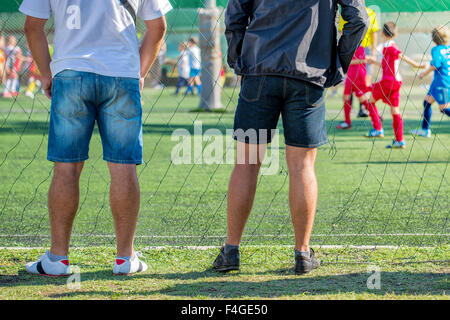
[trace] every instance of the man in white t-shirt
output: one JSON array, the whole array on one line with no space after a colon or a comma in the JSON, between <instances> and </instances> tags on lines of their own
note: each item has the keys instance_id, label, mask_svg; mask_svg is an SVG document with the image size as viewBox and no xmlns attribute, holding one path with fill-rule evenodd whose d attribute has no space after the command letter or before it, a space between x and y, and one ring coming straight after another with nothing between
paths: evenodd
<instances>
[{"instance_id":1,"label":"man in white t-shirt","mask_svg":"<svg viewBox=\"0 0 450 320\"><path fill-rule=\"evenodd\" d=\"M103 144L103 159L107 162L111 176L110 203L115 225L117 244L117 255L113 270L114 274L129 274L146 270L147 266L133 249L134 235L139 212L140 194L136 165L142 163L142 119L141 96L143 81L158 53L166 30L165 14L172 8L168 0L111 0L105 1L69 0L23 0L20 11L26 15L25 31L30 50L41 73L43 89L51 100L51 109L47 160L54 161L54 174L49 193L49 206L51 237L51 248L35 262L26 265L26 270L31 273L56 276L64 276L70 273L68 251L71 232L79 201L79 179L84 163L88 158L89 144L96 121ZM51 61L44 26L50 15L54 15L54 53ZM140 48L136 30L136 19L138 15L144 20L147 29Z\"/></svg>"}]
</instances>

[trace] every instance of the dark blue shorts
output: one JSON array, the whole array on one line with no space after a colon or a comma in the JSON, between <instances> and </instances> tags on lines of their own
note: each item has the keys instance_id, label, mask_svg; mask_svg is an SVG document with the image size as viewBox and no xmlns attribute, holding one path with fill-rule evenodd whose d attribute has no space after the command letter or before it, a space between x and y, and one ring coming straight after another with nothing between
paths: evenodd
<instances>
[{"instance_id":1,"label":"dark blue shorts","mask_svg":"<svg viewBox=\"0 0 450 320\"><path fill-rule=\"evenodd\" d=\"M48 150L47 160L58 162L80 162L88 159L89 145L95 124L97 122L103 146L103 159L109 162L124 164L139 164L143 162L142 147L142 111L140 97L139 79L116 77L109 77L91 73L66 70L59 73L53 78Z\"/></svg>"},{"instance_id":2,"label":"dark blue shorts","mask_svg":"<svg viewBox=\"0 0 450 320\"><path fill-rule=\"evenodd\" d=\"M308 82L292 78L277 76L243 76L238 104L235 116L234 129L234 138L239 141L252 144L261 144L270 143L276 129L280 114L282 118L286 145L307 148L314 148L327 143L325 116L324 89ZM256 132L256 139L252 133Z\"/></svg>"}]
</instances>

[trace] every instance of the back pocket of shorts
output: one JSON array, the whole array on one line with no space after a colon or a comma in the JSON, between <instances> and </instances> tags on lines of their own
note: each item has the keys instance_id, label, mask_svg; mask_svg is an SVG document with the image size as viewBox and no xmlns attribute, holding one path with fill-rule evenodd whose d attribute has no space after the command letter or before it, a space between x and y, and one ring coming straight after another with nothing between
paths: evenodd
<instances>
[{"instance_id":1,"label":"back pocket of shorts","mask_svg":"<svg viewBox=\"0 0 450 320\"><path fill-rule=\"evenodd\" d=\"M52 81L52 107L54 111L65 116L74 116L82 114L85 110L84 111L81 95L82 77L61 77L55 76Z\"/></svg>"},{"instance_id":2,"label":"back pocket of shorts","mask_svg":"<svg viewBox=\"0 0 450 320\"><path fill-rule=\"evenodd\" d=\"M241 88L240 95L242 99L248 102L255 102L259 100L261 95L265 80L266 76L245 76L241 79L243 80Z\"/></svg>"},{"instance_id":3,"label":"back pocket of shorts","mask_svg":"<svg viewBox=\"0 0 450 320\"><path fill-rule=\"evenodd\" d=\"M128 78L117 78L116 84L117 86L117 99L116 104L114 108L118 114L122 117L126 119L131 119L141 115L142 113L140 88L138 79Z\"/></svg>"},{"instance_id":4,"label":"back pocket of shorts","mask_svg":"<svg viewBox=\"0 0 450 320\"><path fill-rule=\"evenodd\" d=\"M324 103L325 99L325 89L318 86L310 83L306 83L306 94L307 98L306 100L307 104L314 107L318 107L322 105Z\"/></svg>"}]
</instances>

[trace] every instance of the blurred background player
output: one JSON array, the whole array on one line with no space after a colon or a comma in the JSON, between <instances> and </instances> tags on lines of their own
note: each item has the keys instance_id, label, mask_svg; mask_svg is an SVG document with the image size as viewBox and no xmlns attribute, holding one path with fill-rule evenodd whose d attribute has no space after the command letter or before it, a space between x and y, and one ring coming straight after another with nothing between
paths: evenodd
<instances>
[{"instance_id":1,"label":"blurred background player","mask_svg":"<svg viewBox=\"0 0 450 320\"><path fill-rule=\"evenodd\" d=\"M366 66L368 63L365 56L365 52L364 47L360 46L355 53L349 67L347 75L345 82L344 95L343 93L344 108L343 106L344 111L345 121L340 123L335 127L338 129L351 129L351 118L352 100L351 100L353 93L354 93L364 107L368 110L368 100L365 94L369 91L366 82Z\"/></svg>"},{"instance_id":2,"label":"blurred background player","mask_svg":"<svg viewBox=\"0 0 450 320\"><path fill-rule=\"evenodd\" d=\"M190 93L194 94L193 86L197 86L198 95L201 91L201 82L200 78L201 66L201 52L199 47L197 46L198 40L196 37L191 37L188 42L188 48L190 67L190 75L189 80L188 87L186 91L186 95Z\"/></svg>"},{"instance_id":3,"label":"blurred background player","mask_svg":"<svg viewBox=\"0 0 450 320\"><path fill-rule=\"evenodd\" d=\"M21 49L17 45L17 40L15 36L9 36L7 40L7 44L4 50L5 58L5 65L6 79L3 93L3 97L10 98L18 95L19 81L19 76L18 74L20 70L23 58Z\"/></svg>"},{"instance_id":4,"label":"blurred background player","mask_svg":"<svg viewBox=\"0 0 450 320\"><path fill-rule=\"evenodd\" d=\"M368 30L361 44L364 49L366 57L371 57L376 58L376 49L378 45L378 31L380 30L379 25L378 19L375 11L369 7L365 7L367 13L369 17L370 22ZM370 64L369 64L365 66L366 68L366 82L367 86L371 85L372 74L373 70ZM358 113L358 117L367 117L368 115L362 108L364 105L360 102L360 108ZM346 21L340 16L338 29L341 34ZM350 98L350 103L352 103L352 95ZM366 2L363 0L364 4Z\"/></svg>"},{"instance_id":5,"label":"blurred background player","mask_svg":"<svg viewBox=\"0 0 450 320\"><path fill-rule=\"evenodd\" d=\"M390 21L384 24L382 32L382 40L385 42L381 45L383 57L381 64L372 57L369 60L376 64L381 65L382 71L382 80L373 84L371 88L372 94L369 103L369 113L373 127L365 137L384 137L384 132L379 114L375 102L381 99L384 102L389 105L393 119L393 126L395 138L391 144L386 147L391 148L404 148L406 144L403 137L403 122L399 106L400 94L400 90L402 83L402 79L399 70L399 65L402 60L414 67L419 68L425 67L417 63L404 55L399 49L394 40L398 32L398 28L394 22Z\"/></svg>"},{"instance_id":6,"label":"blurred background player","mask_svg":"<svg viewBox=\"0 0 450 320\"><path fill-rule=\"evenodd\" d=\"M25 94L28 98L34 99L34 93L36 86L41 87L40 74L35 62L29 49L28 49L27 54L25 58L24 57L25 64L25 68L28 72L28 85ZM28 48L28 44L27 43L27 48Z\"/></svg>"},{"instance_id":7,"label":"blurred background player","mask_svg":"<svg viewBox=\"0 0 450 320\"><path fill-rule=\"evenodd\" d=\"M3 35L4 34L0 34L0 85L4 83L5 77L6 76L5 71L5 62L6 60L4 52L5 44L5 39Z\"/></svg>"},{"instance_id":8,"label":"blurred background player","mask_svg":"<svg viewBox=\"0 0 450 320\"><path fill-rule=\"evenodd\" d=\"M178 47L179 53L179 55L178 60L176 65L178 69L178 78L176 88L176 90L174 94L177 95L182 88L186 86L188 86L190 74L190 70L189 55L187 51L187 43L185 42L181 42Z\"/></svg>"},{"instance_id":9,"label":"blurred background player","mask_svg":"<svg viewBox=\"0 0 450 320\"><path fill-rule=\"evenodd\" d=\"M430 123L431 123L432 110L431 105L436 101L439 105L440 111L450 117L450 110L449 106L450 98L450 48L449 44L450 36L450 29L446 26L438 25L432 31L432 39L436 46L431 50L432 60L429 67L418 76L422 79L430 73L434 71L434 77L427 95L424 100L424 107L422 127L411 131L412 134L424 137L431 137Z\"/></svg>"}]
</instances>

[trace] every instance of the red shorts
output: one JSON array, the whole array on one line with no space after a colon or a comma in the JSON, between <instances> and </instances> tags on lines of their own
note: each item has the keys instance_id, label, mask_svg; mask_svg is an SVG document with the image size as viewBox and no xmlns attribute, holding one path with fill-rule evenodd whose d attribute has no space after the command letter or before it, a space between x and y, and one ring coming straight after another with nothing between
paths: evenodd
<instances>
[{"instance_id":1,"label":"red shorts","mask_svg":"<svg viewBox=\"0 0 450 320\"><path fill-rule=\"evenodd\" d=\"M354 92L357 97L360 97L370 90L369 89L366 84L366 80L365 77L356 77L356 79L350 79L348 76L345 82L344 92L344 95L350 95Z\"/></svg>"},{"instance_id":2,"label":"red shorts","mask_svg":"<svg viewBox=\"0 0 450 320\"><path fill-rule=\"evenodd\" d=\"M372 97L377 101L381 99L385 103L393 107L398 107L400 100L400 90L402 82L398 81L384 80L379 81L379 82L372 84L371 89L372 93Z\"/></svg>"}]
</instances>

